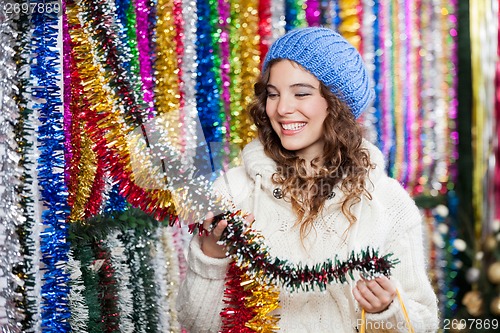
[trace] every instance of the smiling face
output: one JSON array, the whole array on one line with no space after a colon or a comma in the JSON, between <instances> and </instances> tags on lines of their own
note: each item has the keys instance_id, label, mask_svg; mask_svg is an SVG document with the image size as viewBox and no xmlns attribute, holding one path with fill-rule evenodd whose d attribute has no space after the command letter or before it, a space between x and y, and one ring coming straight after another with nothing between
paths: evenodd
<instances>
[{"instance_id":1,"label":"smiling face","mask_svg":"<svg viewBox=\"0 0 500 333\"><path fill-rule=\"evenodd\" d=\"M324 136L323 123L328 114L326 99L320 94L320 82L316 77L292 61L283 60L273 64L270 70L270 75L267 87L266 113L274 130L280 139L282 145L285 149L296 152L298 156L308 161L323 154Z\"/></svg>"}]
</instances>

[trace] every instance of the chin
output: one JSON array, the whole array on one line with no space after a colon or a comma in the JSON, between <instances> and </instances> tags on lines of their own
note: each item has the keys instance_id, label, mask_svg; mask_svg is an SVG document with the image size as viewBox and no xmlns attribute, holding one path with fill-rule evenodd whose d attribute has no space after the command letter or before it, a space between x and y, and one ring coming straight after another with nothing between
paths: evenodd
<instances>
[{"instance_id":1,"label":"chin","mask_svg":"<svg viewBox=\"0 0 500 333\"><path fill-rule=\"evenodd\" d=\"M296 151L300 150L304 148L304 146L303 144L287 142L282 140L281 143L284 149L291 151Z\"/></svg>"}]
</instances>

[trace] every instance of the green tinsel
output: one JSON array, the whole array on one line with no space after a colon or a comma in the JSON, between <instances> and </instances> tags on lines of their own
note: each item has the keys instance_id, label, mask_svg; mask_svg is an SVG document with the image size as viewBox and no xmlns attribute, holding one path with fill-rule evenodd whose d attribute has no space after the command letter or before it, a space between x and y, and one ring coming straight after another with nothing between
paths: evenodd
<instances>
[{"instance_id":1,"label":"green tinsel","mask_svg":"<svg viewBox=\"0 0 500 333\"><path fill-rule=\"evenodd\" d=\"M71 242L82 243L93 241L97 239L104 239L114 230L119 230L124 233L127 230L132 229L142 233L155 228L159 225L168 225L168 221L160 222L150 216L139 209L130 208L126 211L100 215L80 222L71 224L70 227L69 238Z\"/></svg>"},{"instance_id":2,"label":"green tinsel","mask_svg":"<svg viewBox=\"0 0 500 333\"><path fill-rule=\"evenodd\" d=\"M146 245L143 249L140 257L141 271L143 275L144 291L145 291L146 309L148 316L149 324L147 328L147 332L157 332L159 325L159 316L157 288L156 289L155 283L154 268L151 264L152 259L150 254L152 249L153 244L150 238L146 243Z\"/></svg>"},{"instance_id":3,"label":"green tinsel","mask_svg":"<svg viewBox=\"0 0 500 333\"><path fill-rule=\"evenodd\" d=\"M118 325L119 313L114 321L112 315L118 312L116 279L112 267L95 271L90 268L96 259L104 259L104 265L111 265L109 258L109 251L102 242L111 232L120 231L120 237L126 248L125 254L131 272L130 283L134 305L134 332L157 332L159 317L156 290L154 279L154 267L152 267L150 254L154 230L162 224L139 209L130 209L126 211L97 216L87 220L71 224L69 238L74 249L76 258L82 262L82 276L85 287L84 297L89 309L89 332L112 332L112 328ZM106 295L107 299L99 301L99 293ZM100 323L104 317L109 319L106 325Z\"/></svg>"},{"instance_id":4,"label":"green tinsel","mask_svg":"<svg viewBox=\"0 0 500 333\"><path fill-rule=\"evenodd\" d=\"M81 242L77 247L73 249L75 258L81 262L82 279L85 287L83 294L89 312L88 333L100 333L105 332L105 328L101 320L101 308L99 298L99 279L97 271L92 269L95 257L94 252L91 247L91 243L86 243Z\"/></svg>"},{"instance_id":5,"label":"green tinsel","mask_svg":"<svg viewBox=\"0 0 500 333\"><path fill-rule=\"evenodd\" d=\"M126 249L125 254L128 259L128 263L131 273L130 280L132 283L131 287L134 306L133 320L135 327L134 332L157 332L159 319L156 289L154 279L154 271L150 264L151 260L150 252L152 234L151 229L138 229L125 232L122 239ZM146 221L137 218L134 222L141 224Z\"/></svg>"},{"instance_id":6,"label":"green tinsel","mask_svg":"<svg viewBox=\"0 0 500 333\"><path fill-rule=\"evenodd\" d=\"M127 22L126 23L126 27L128 42L132 56L130 62L131 74L137 76L135 77L140 77L140 69L138 52L137 45L136 24L135 1L131 0L129 6L126 11Z\"/></svg>"}]
</instances>

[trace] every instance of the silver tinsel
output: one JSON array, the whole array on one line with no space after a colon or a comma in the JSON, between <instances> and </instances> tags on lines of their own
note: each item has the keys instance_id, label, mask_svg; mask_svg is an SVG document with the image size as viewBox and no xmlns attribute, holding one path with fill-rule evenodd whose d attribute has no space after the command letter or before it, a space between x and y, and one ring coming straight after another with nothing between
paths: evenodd
<instances>
[{"instance_id":1,"label":"silver tinsel","mask_svg":"<svg viewBox=\"0 0 500 333\"><path fill-rule=\"evenodd\" d=\"M185 150L182 157L182 161L186 165L193 163L194 155L196 154L197 138L197 125L199 122L196 100L196 91L197 63L196 61L197 57L195 41L196 41L196 34L197 12L196 1L182 1L182 13L184 20L184 35L183 37L184 51L182 59L182 79L184 84L182 88L184 95L184 126Z\"/></svg>"},{"instance_id":2,"label":"silver tinsel","mask_svg":"<svg viewBox=\"0 0 500 333\"><path fill-rule=\"evenodd\" d=\"M285 34L285 27L286 23L285 18L285 0L271 0L271 14L272 38L271 43L281 36Z\"/></svg>"},{"instance_id":3,"label":"silver tinsel","mask_svg":"<svg viewBox=\"0 0 500 333\"><path fill-rule=\"evenodd\" d=\"M125 253L125 247L123 243L119 238L120 232L115 230L109 234L105 241L105 247L109 249L111 255L110 257L112 265L115 271L115 276L117 284L118 294L118 304L120 316L120 320L119 324L121 333L131 333L134 331L133 314L134 309L132 295L130 285L131 285L130 278L130 271Z\"/></svg>"},{"instance_id":4,"label":"silver tinsel","mask_svg":"<svg viewBox=\"0 0 500 333\"><path fill-rule=\"evenodd\" d=\"M73 332L86 333L88 332L87 324L89 320L89 310L84 297L85 286L82 278L81 263L79 260L75 260L72 251L68 255L68 270L70 274L71 282L71 289L69 295L69 303L71 311L70 325Z\"/></svg>"}]
</instances>

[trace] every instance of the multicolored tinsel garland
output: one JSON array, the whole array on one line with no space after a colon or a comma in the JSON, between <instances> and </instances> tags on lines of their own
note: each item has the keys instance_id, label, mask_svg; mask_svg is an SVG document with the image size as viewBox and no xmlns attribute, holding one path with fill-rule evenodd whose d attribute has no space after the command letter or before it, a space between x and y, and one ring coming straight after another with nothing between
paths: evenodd
<instances>
[{"instance_id":1,"label":"multicolored tinsel garland","mask_svg":"<svg viewBox=\"0 0 500 333\"><path fill-rule=\"evenodd\" d=\"M24 222L19 197L17 193L17 187L21 184L22 170L18 165L20 157L17 152L18 147L14 138L14 128L11 120L19 118L19 110L13 98L17 88L16 76L17 72L14 57L15 53L13 48L15 35L19 33L15 28L13 17L8 17L14 14L7 14L6 18L0 21L0 152L0 320L3 332L22 332L22 322L24 318L23 309L25 300L22 291L22 282L15 272L24 272L23 259L21 246L17 232ZM11 4L15 2L5 1L0 1L2 8L7 4Z\"/></svg>"},{"instance_id":2,"label":"multicolored tinsel garland","mask_svg":"<svg viewBox=\"0 0 500 333\"><path fill-rule=\"evenodd\" d=\"M229 266L226 278L226 288L224 294L224 301L226 305L220 314L222 319L222 327L221 331L224 333L243 332L248 333L255 331L245 325L254 318L254 310L249 310L246 305L246 299L251 297L252 291L243 287L246 281L244 277L244 273L233 261ZM265 327L263 332L275 332L267 327Z\"/></svg>"},{"instance_id":3,"label":"multicolored tinsel garland","mask_svg":"<svg viewBox=\"0 0 500 333\"><path fill-rule=\"evenodd\" d=\"M233 261L229 266L226 278L226 287L224 295L224 301L226 305L220 314L222 319L222 332L226 333L237 332L275 332L279 330L278 324L279 318L269 314L279 307L279 293L274 285L264 285L258 282L264 280L250 278L245 272L247 270L238 267Z\"/></svg>"},{"instance_id":4,"label":"multicolored tinsel garland","mask_svg":"<svg viewBox=\"0 0 500 333\"><path fill-rule=\"evenodd\" d=\"M36 11L31 15L34 28L32 38L32 51L37 55L36 62L31 63L31 78L35 81L32 90L32 96L37 102L33 109L38 109L40 124L38 131L38 139L40 154L38 161L38 180L41 190L41 198L46 209L42 212L42 218L45 228L40 235L41 250L44 267L43 283L41 293L43 301L41 314L43 331L65 332L70 330L69 321L70 313L67 302L69 290L68 284L69 276L65 266L68 256L69 245L66 241L67 237L67 223L69 208L67 204L67 189L64 178L64 145L63 112L61 103L59 83L60 79L60 52L57 44L58 28L58 13L45 11Z\"/></svg>"},{"instance_id":5,"label":"multicolored tinsel garland","mask_svg":"<svg viewBox=\"0 0 500 333\"><path fill-rule=\"evenodd\" d=\"M78 50L75 54L77 68L84 87L86 105L92 111L86 114L87 129L96 145L96 150L99 156L104 159L112 175L118 182L121 194L126 197L134 205L141 207L144 211L152 213L161 220L169 216L174 216L175 211L168 191L156 190L149 190L139 187L133 180L133 175L130 163L130 155L128 143L126 138L135 128L132 124L138 124L143 118L138 104L134 103L134 93L131 89L131 85L124 76L119 75L121 70L117 63L111 59L117 59L116 46L112 44L113 36L105 37L100 33L113 34L113 30L104 29L97 32L91 29L100 23L108 27L111 18L99 12L92 12L91 8L99 9L88 4L85 11L80 6L68 1L67 6L67 11L70 35L73 49ZM115 68L112 73L105 70L111 63ZM98 52L103 46L107 49ZM102 58L105 54L109 54L107 58ZM78 16L79 12L85 15Z\"/></svg>"},{"instance_id":6,"label":"multicolored tinsel garland","mask_svg":"<svg viewBox=\"0 0 500 333\"><path fill-rule=\"evenodd\" d=\"M319 3L320 9L319 7L320 12L319 21L321 26L332 28L333 28L332 24L333 18L333 12L332 8L335 6L335 2L327 0L320 0Z\"/></svg>"},{"instance_id":7,"label":"multicolored tinsel garland","mask_svg":"<svg viewBox=\"0 0 500 333\"><path fill-rule=\"evenodd\" d=\"M390 117L391 126L394 143L389 150L389 166L388 170L389 176L396 178L400 170L398 162L398 158L404 149L404 145L399 144L403 138L401 125L403 125L402 117L404 112L401 105L402 100L401 89L402 88L400 70L401 41L400 34L400 21L403 15L399 15L400 0L397 0L388 5L388 14L386 17L390 19L388 26L389 30L389 38L392 42L392 46L389 55L391 59L390 64L391 75L390 78L390 89L388 93L391 97L391 107L387 113Z\"/></svg>"},{"instance_id":8,"label":"multicolored tinsel garland","mask_svg":"<svg viewBox=\"0 0 500 333\"><path fill-rule=\"evenodd\" d=\"M81 80L77 71L69 33L69 28L66 13L63 17L64 83L64 127L66 139L65 145L66 159L66 182L68 189L68 203L72 210L69 217L71 221L76 221L96 215L101 211L103 204L103 195L105 184L105 165L104 160L98 159L94 151L94 144L85 130L85 120L84 116L89 110L84 100L83 87L79 84Z\"/></svg>"},{"instance_id":9,"label":"multicolored tinsel garland","mask_svg":"<svg viewBox=\"0 0 500 333\"><path fill-rule=\"evenodd\" d=\"M363 276L370 277L382 274L389 275L391 269L398 261L389 259L391 254L379 258L377 251L369 248L359 254L352 253L346 261L341 262L336 258L333 262L329 260L311 267L291 264L278 258L271 257L262 241L262 236L250 228L242 232L245 221L239 212L227 214L224 218L228 220L228 226L221 240L226 247L228 253L234 260L230 265L226 277L225 301L227 305L220 314L223 320L222 332L274 332L279 329L277 325L279 319L269 314L279 306L279 293L272 284L279 284L293 292L300 289L304 291L325 290L327 285L333 283L346 283L348 278L354 279L353 272L358 270Z\"/></svg>"},{"instance_id":10,"label":"multicolored tinsel garland","mask_svg":"<svg viewBox=\"0 0 500 333\"><path fill-rule=\"evenodd\" d=\"M180 147L181 154L186 150L184 136L185 138L184 125L184 121L186 117L185 109L184 87L185 83L183 80L184 75L183 71L184 35L184 20L182 14L182 0L174 0L173 4L173 8L175 35L174 39L175 43L175 47L176 65L173 73L177 75L178 95L175 96L179 104L179 136L178 143Z\"/></svg>"},{"instance_id":11,"label":"multicolored tinsel garland","mask_svg":"<svg viewBox=\"0 0 500 333\"><path fill-rule=\"evenodd\" d=\"M238 266L247 267L249 275L253 278L258 277L259 272L265 272L264 282L272 282L278 284L292 292L298 290L309 291L318 290L325 290L327 285L333 283L346 283L349 276L353 278L353 272L357 271L365 276L390 275L391 268L398 263L398 259L391 259L392 253L380 257L375 249L369 248L358 253L352 253L345 261L341 261L336 258L333 260L329 259L312 267L295 264L271 256L259 232L247 227L241 210L223 215L228 222L228 226L220 241L226 246L228 255L233 258ZM248 265L251 261L252 265Z\"/></svg>"},{"instance_id":12,"label":"multicolored tinsel garland","mask_svg":"<svg viewBox=\"0 0 500 333\"><path fill-rule=\"evenodd\" d=\"M187 261L185 255L185 249L189 247L189 244L191 240L191 234L187 232L187 228L184 226L180 226L175 228L174 227L174 231L172 235L172 241L177 253L178 268L180 281L184 279L186 275L188 267Z\"/></svg>"}]
</instances>

